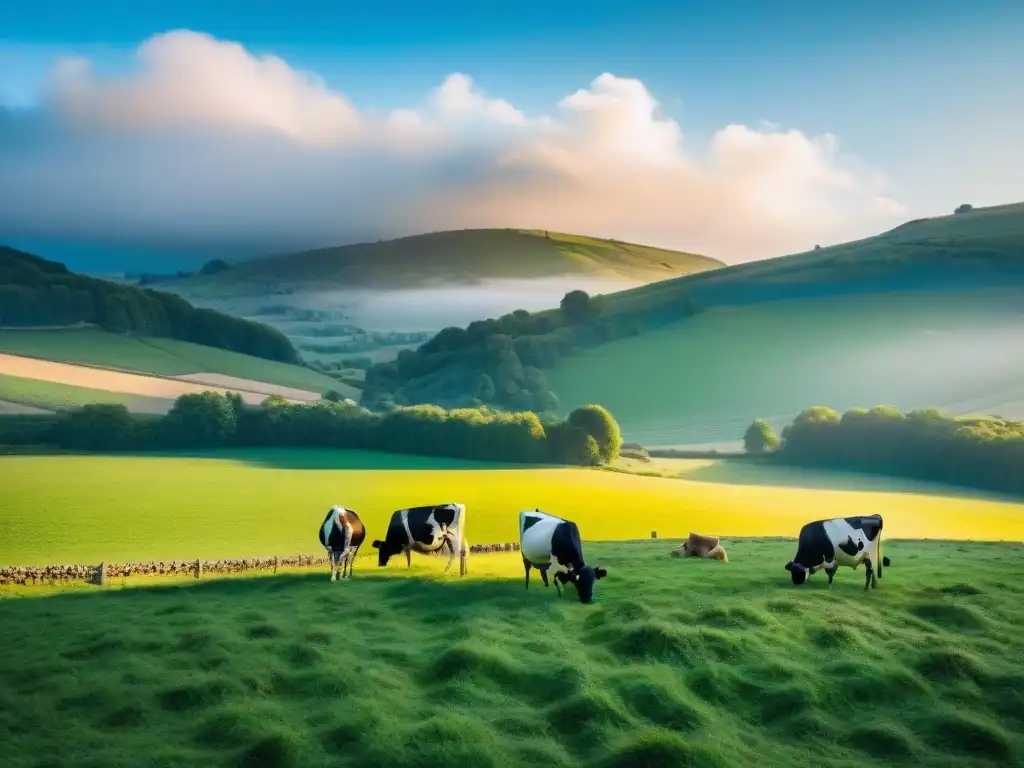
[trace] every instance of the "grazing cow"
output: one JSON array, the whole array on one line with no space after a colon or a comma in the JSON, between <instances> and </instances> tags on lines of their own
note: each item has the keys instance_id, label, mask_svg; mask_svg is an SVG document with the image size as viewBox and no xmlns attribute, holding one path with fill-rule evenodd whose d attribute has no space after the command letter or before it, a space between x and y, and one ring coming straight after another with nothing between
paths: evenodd
<instances>
[{"instance_id":1,"label":"grazing cow","mask_svg":"<svg viewBox=\"0 0 1024 768\"><path fill-rule=\"evenodd\" d=\"M331 582L338 580L337 567L341 563L341 579L345 579L345 567L348 566L348 576L352 574L352 565L366 534L365 527L355 511L336 505L330 509L319 530L319 540L328 552L331 566Z\"/></svg>"},{"instance_id":2,"label":"grazing cow","mask_svg":"<svg viewBox=\"0 0 1024 768\"><path fill-rule=\"evenodd\" d=\"M577 525L573 522L535 510L520 512L520 547L525 568L525 583L528 590L531 565L539 571L545 588L549 586L547 571L551 570L558 595L562 595L560 584L572 583L576 588L581 603L592 603L594 587L597 580L606 577L606 569L589 567L585 564L582 552L582 543Z\"/></svg>"},{"instance_id":3,"label":"grazing cow","mask_svg":"<svg viewBox=\"0 0 1024 768\"><path fill-rule=\"evenodd\" d=\"M804 583L808 575L822 569L827 573L830 587L839 566L846 566L856 569L863 562L866 570L865 589L876 587L877 578L882 577L882 567L891 565L888 557L881 557L881 533L884 522L879 514L861 516L820 520L803 525L799 535L797 555L785 567L791 574L793 583L798 586Z\"/></svg>"},{"instance_id":4,"label":"grazing cow","mask_svg":"<svg viewBox=\"0 0 1024 768\"><path fill-rule=\"evenodd\" d=\"M371 545L379 550L379 567L385 567L392 556L405 552L407 560L407 567L411 566L411 552L434 553L447 546L450 556L444 572L452 566L457 545L460 557L460 575L466 575L468 550L465 534L465 523L466 505L458 503L417 507L399 510L393 513L384 541L374 540Z\"/></svg>"},{"instance_id":5,"label":"grazing cow","mask_svg":"<svg viewBox=\"0 0 1024 768\"><path fill-rule=\"evenodd\" d=\"M693 557L714 559L724 562L728 562L727 553L720 543L720 538L701 535L691 532L688 539L677 548L671 551L671 555L679 557Z\"/></svg>"}]
</instances>

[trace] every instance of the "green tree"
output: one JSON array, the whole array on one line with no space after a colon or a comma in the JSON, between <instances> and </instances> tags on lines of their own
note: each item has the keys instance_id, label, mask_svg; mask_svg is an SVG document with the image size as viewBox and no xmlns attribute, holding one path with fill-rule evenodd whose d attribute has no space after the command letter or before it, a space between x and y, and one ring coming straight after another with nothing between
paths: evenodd
<instances>
[{"instance_id":1,"label":"green tree","mask_svg":"<svg viewBox=\"0 0 1024 768\"><path fill-rule=\"evenodd\" d=\"M594 313L595 309L590 296L586 291L580 290L574 290L565 294L560 303L560 308L567 318L574 322L581 322L590 318Z\"/></svg>"},{"instance_id":2,"label":"green tree","mask_svg":"<svg viewBox=\"0 0 1024 768\"><path fill-rule=\"evenodd\" d=\"M64 421L62 431L63 442L66 447L78 450L126 450L133 447L135 434L135 419L123 404L88 404L69 413Z\"/></svg>"},{"instance_id":3,"label":"green tree","mask_svg":"<svg viewBox=\"0 0 1024 768\"><path fill-rule=\"evenodd\" d=\"M603 463L607 463L618 457L622 443L622 437L620 427L607 409L602 406L594 404L590 404L578 408L571 412L567 420L568 424L577 429L581 430L592 437L598 446L598 456Z\"/></svg>"},{"instance_id":4,"label":"green tree","mask_svg":"<svg viewBox=\"0 0 1024 768\"><path fill-rule=\"evenodd\" d=\"M235 435L237 425L235 411L231 401L222 394L210 390L196 394L187 394L179 396L164 421L166 434L171 443L179 447L217 447L231 443Z\"/></svg>"},{"instance_id":5,"label":"green tree","mask_svg":"<svg viewBox=\"0 0 1024 768\"><path fill-rule=\"evenodd\" d=\"M779 438L769 423L763 419L757 417L748 428L744 436L744 445L747 452L753 454L760 454L776 450L779 444Z\"/></svg>"}]
</instances>

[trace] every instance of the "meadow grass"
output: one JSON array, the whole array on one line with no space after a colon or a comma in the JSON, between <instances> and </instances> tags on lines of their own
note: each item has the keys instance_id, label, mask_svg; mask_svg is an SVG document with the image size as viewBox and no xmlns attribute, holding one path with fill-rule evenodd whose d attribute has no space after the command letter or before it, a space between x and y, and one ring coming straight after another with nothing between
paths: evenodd
<instances>
[{"instance_id":1,"label":"meadow grass","mask_svg":"<svg viewBox=\"0 0 1024 768\"><path fill-rule=\"evenodd\" d=\"M382 536L392 511L413 505L458 501L468 505L467 537L471 544L517 541L518 511L537 508L576 520L586 539L599 540L684 536L692 531L725 536L795 536L805 522L827 516L882 513L887 537L1024 541L1024 505L1014 501L921 483L831 472L769 473L756 477L743 465L690 466L677 480L579 468L529 468L373 452L300 449L251 449L191 455L105 456L0 456L0 566L114 561L268 556L318 552L317 529L330 506L339 503L358 511L373 539Z\"/></svg>"},{"instance_id":2,"label":"meadow grass","mask_svg":"<svg viewBox=\"0 0 1024 768\"><path fill-rule=\"evenodd\" d=\"M158 398L152 398L70 385L36 379L25 378L0 374L0 400L51 410L66 410L92 403L122 404L133 410L152 410L158 406L165 411L169 401Z\"/></svg>"},{"instance_id":3,"label":"meadow grass","mask_svg":"<svg viewBox=\"0 0 1024 768\"><path fill-rule=\"evenodd\" d=\"M649 446L738 443L752 420L761 416L780 429L805 407L825 405L842 410L886 404L905 409L936 406L955 415L997 415L1024 419L1024 359L1010 352L1024 344L1024 316L1019 291L988 290L981 292L858 295L776 302L732 309L712 310L663 329L604 344L567 357L546 374L565 411L590 402L603 404L617 419L626 438Z\"/></svg>"},{"instance_id":4,"label":"meadow grass","mask_svg":"<svg viewBox=\"0 0 1024 768\"><path fill-rule=\"evenodd\" d=\"M254 357L226 350L164 338L144 338L106 332L98 328L23 331L15 330L0 330L0 351L16 355L28 355L61 362L114 367L145 373L175 376L197 373L217 373L321 393L331 389L342 391L338 382L327 376L307 368Z\"/></svg>"},{"instance_id":5,"label":"meadow grass","mask_svg":"<svg viewBox=\"0 0 1024 768\"><path fill-rule=\"evenodd\" d=\"M587 561L608 568L591 606L533 583L526 591L517 553L471 558L469 576L441 575L442 561L422 557L381 570L361 557L351 581L330 583L326 572L119 587L22 588L0 598L0 762L7 768L140 768L174 766L342 767L667 766L1007 766L1024 764L1024 564L1020 545L899 541L885 548L892 561L875 590L864 593L862 571L840 570L831 589L822 575L794 588L783 568L794 552L794 541L728 540L729 564L668 557L673 543L585 543Z\"/></svg>"}]
</instances>

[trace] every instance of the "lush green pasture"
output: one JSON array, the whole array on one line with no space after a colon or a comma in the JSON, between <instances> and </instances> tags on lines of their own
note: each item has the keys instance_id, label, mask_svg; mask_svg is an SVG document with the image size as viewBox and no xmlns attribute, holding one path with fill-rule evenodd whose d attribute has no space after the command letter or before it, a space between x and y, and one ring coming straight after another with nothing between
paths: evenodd
<instances>
[{"instance_id":1,"label":"lush green pasture","mask_svg":"<svg viewBox=\"0 0 1024 768\"><path fill-rule=\"evenodd\" d=\"M410 505L458 501L468 505L467 537L472 544L516 541L519 510L538 507L577 520L586 539L613 540L686 535L691 530L726 536L795 536L803 522L825 516L879 512L885 516L887 537L1024 541L1024 505L930 485L836 473L781 473L753 477L745 466L689 467L683 479L655 478L583 468L521 468L371 452L282 449L222 452L205 456L0 456L0 565L90 563L106 560L237 557L317 552L317 528L330 505L342 504L359 511L373 539L384 533L391 512ZM72 529L75 535L53 534Z\"/></svg>"},{"instance_id":2,"label":"lush green pasture","mask_svg":"<svg viewBox=\"0 0 1024 768\"><path fill-rule=\"evenodd\" d=\"M650 446L738 442L754 417L766 418L780 428L804 408L821 403L841 410L887 404L905 409L936 406L955 415L982 414L1024 419L1024 359L1013 351L1024 347L1024 309L1020 292L991 290L973 293L901 293L847 296L771 303L733 309L716 309L663 329L596 347L565 359L547 376L565 411L588 402L601 403L614 414L627 438Z\"/></svg>"},{"instance_id":3,"label":"lush green pasture","mask_svg":"<svg viewBox=\"0 0 1024 768\"><path fill-rule=\"evenodd\" d=\"M318 392L323 392L333 388L340 391L338 382L324 375L302 367L253 357L225 350L170 339L142 338L110 333L97 329L69 329L36 331L0 330L0 352L34 356L57 361L115 367L141 372L175 376L202 372L216 373Z\"/></svg>"},{"instance_id":4,"label":"lush green pasture","mask_svg":"<svg viewBox=\"0 0 1024 768\"><path fill-rule=\"evenodd\" d=\"M133 410L152 410L165 403L170 402L159 398L152 398L70 385L47 381L0 374L0 400L51 410L64 410L92 403L120 403Z\"/></svg>"},{"instance_id":5,"label":"lush green pasture","mask_svg":"<svg viewBox=\"0 0 1024 768\"><path fill-rule=\"evenodd\" d=\"M1012 766L1024 762L1024 562L1020 545L894 541L886 550L893 560L874 591L864 594L862 571L841 570L831 590L820 575L801 588L792 587L783 566L793 553L793 542L728 539L729 564L670 558L668 541L651 544L586 543L588 561L609 569L590 607L537 584L525 591L518 554L475 557L469 577L442 576L437 559L381 570L360 562L351 582L329 583L326 571L132 588L26 589L0 600L0 752L4 768L198 766L416 766L706 766Z\"/></svg>"}]
</instances>

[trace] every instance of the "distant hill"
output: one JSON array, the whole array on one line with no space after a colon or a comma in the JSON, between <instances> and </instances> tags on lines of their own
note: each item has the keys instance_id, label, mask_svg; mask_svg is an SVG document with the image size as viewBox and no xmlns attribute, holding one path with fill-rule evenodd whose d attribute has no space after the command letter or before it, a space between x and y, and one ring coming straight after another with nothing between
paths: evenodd
<instances>
[{"instance_id":1,"label":"distant hill","mask_svg":"<svg viewBox=\"0 0 1024 768\"><path fill-rule=\"evenodd\" d=\"M284 285L324 290L349 288L381 289L418 288L428 284L466 284L495 279L530 279L570 275L585 275L647 282L719 268L723 262L704 256L616 241L553 232L507 229L481 229L431 233L372 243L365 243L271 256L239 262L225 270L167 281L172 290L201 294L246 294Z\"/></svg>"},{"instance_id":2,"label":"distant hill","mask_svg":"<svg viewBox=\"0 0 1024 768\"><path fill-rule=\"evenodd\" d=\"M300 356L286 336L270 326L242 319L209 309L198 308L176 295L98 279L72 273L62 264L7 247L0 247L0 326L21 328L54 326L95 325L107 331L176 339L287 363L300 363Z\"/></svg>"},{"instance_id":3,"label":"distant hill","mask_svg":"<svg viewBox=\"0 0 1024 768\"><path fill-rule=\"evenodd\" d=\"M587 401L607 405L620 420L627 438L662 445L736 441L754 415L783 420L808 405L873 406L881 399L901 407L944 406L963 412L1024 408L1024 365L1018 351L1024 347L1024 203L910 222L876 237L784 257L699 273L592 298L583 293L565 297L560 309L536 313L522 312L443 331L417 350L400 353L396 361L371 367L365 375L364 404L433 402L446 405L485 402L508 408L561 412Z\"/></svg>"}]
</instances>

